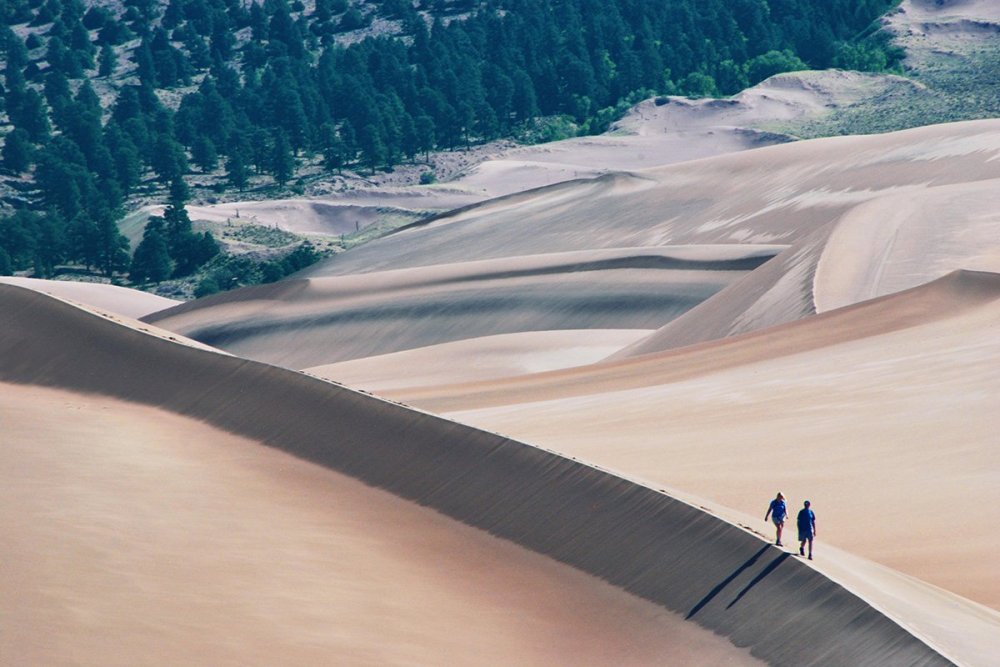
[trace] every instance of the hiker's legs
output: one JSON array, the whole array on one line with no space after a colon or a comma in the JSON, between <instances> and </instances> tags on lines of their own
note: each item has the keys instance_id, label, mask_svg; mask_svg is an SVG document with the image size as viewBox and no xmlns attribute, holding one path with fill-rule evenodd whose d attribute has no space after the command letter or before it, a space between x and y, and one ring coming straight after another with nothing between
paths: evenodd
<instances>
[{"instance_id":1,"label":"hiker's legs","mask_svg":"<svg viewBox=\"0 0 1000 667\"><path fill-rule=\"evenodd\" d=\"M779 522L775 522L776 530L776 545L782 545L782 534L784 525L784 521Z\"/></svg>"}]
</instances>

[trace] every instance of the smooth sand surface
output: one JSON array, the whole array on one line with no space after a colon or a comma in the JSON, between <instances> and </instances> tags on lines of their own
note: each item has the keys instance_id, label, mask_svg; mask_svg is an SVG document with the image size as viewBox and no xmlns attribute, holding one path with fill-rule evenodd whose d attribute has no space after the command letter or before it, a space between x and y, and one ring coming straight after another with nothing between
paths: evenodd
<instances>
[{"instance_id":1,"label":"smooth sand surface","mask_svg":"<svg viewBox=\"0 0 1000 667\"><path fill-rule=\"evenodd\" d=\"M184 305L152 316L149 322L238 355L298 369L488 335L570 329L656 329L765 262L782 247L725 245L672 248L627 248L535 255L513 259L468 262L352 276L319 277L236 291Z\"/></svg>"},{"instance_id":2,"label":"smooth sand surface","mask_svg":"<svg viewBox=\"0 0 1000 667\"><path fill-rule=\"evenodd\" d=\"M377 519L396 525L382 507L401 503L402 525L420 521L418 543L434 534L414 505L356 486L311 465L288 462L278 450L265 454L252 444L261 443L360 480L608 580L725 637L769 663L945 665L957 647L941 646L797 559L768 547L760 537L667 494L550 452L380 400L291 371L174 343L28 290L3 285L0 294L5 317L0 333L0 379L6 400L32 403L27 420L14 421L18 442L4 451L24 473L5 491L24 498L29 509L6 519L32 539L65 540L64 530L83 542L80 560L102 564L80 580L95 590L82 606L64 586L28 590L54 606L20 625L18 650L39 651L38 627L49 629L52 611L70 618L77 631L68 651L89 650L102 637L84 629L102 620L87 604L128 616L120 622L154 634L163 630L155 615L167 607L185 609L165 627L196 633L192 644L156 649L196 652L217 626L226 643L219 651L241 651L226 634L233 623L227 614L208 629L190 612L204 600L160 579L178 573L199 579L186 565L219 548L228 555L244 546L250 561L229 565L212 560L208 579L252 583L250 609L259 613L257 589L284 605L289 617L253 619L272 626L253 639L292 625L294 650L311 651L338 627L303 617L326 605L330 583L313 579L345 539L354 552L336 558L366 569L383 562L401 581L381 581L384 590L422 578L420 559L396 561L368 542L386 534L369 526ZM454 643L455 627L441 630L434 608L422 607L415 626L395 625L378 599L372 611L346 621L353 634L377 633L376 648L364 644L361 662L370 650L411 652L431 627ZM73 580L78 558L64 559L59 551L32 550L14 561L28 568L13 579ZM166 557L159 568L128 560L128 530L147 535ZM144 604L123 612L117 597L128 585L107 589L107 571L130 573ZM112 399L84 400L79 427L64 428L56 411L82 407L47 389L40 398L30 384L72 393L75 401L95 393ZM437 589L428 596L466 616L465 588L456 586L454 599ZM90 448L106 429L115 436L98 451L74 451L77 430ZM53 475L57 492L71 501L54 506L42 490ZM192 496L198 508L162 507L162 501ZM985 621L960 604L950 610L979 627ZM128 652L133 633L114 634L115 649ZM622 617L606 628L642 627L636 616ZM329 487L341 509L313 502ZM42 447L31 444L33 422L41 422ZM140 406L136 411L109 409L125 398ZM315 535L315 525L337 529L337 537ZM426 598L418 591L393 591L404 599ZM413 534L404 527L398 529L405 546ZM194 532L177 526L193 522L205 528ZM222 512L248 521L216 520ZM268 541L272 529L290 540ZM443 557L431 546L435 571ZM510 591L502 576L493 591ZM150 449L133 449L147 435ZM356 521L355 506L371 520ZM207 606L216 612L220 601L213 596ZM18 540L4 543L4 549L18 549ZM200 511L203 495L211 511ZM511 628L528 626L513 618Z\"/></svg>"},{"instance_id":3,"label":"smooth sand surface","mask_svg":"<svg viewBox=\"0 0 1000 667\"><path fill-rule=\"evenodd\" d=\"M10 276L0 276L0 283L14 285L31 289L85 305L137 319L161 310L176 306L182 302L138 290L107 284L38 279Z\"/></svg>"},{"instance_id":4,"label":"smooth sand surface","mask_svg":"<svg viewBox=\"0 0 1000 667\"><path fill-rule=\"evenodd\" d=\"M335 257L304 272L302 276L345 274L483 259L602 248L672 246L698 244L796 244L861 204L885 195L917 193L930 187L1000 178L1000 119L925 127L882 135L839 137L786 144L636 172L610 174L596 179L564 183L495 200L417 224Z\"/></svg>"},{"instance_id":5,"label":"smooth sand surface","mask_svg":"<svg viewBox=\"0 0 1000 667\"><path fill-rule=\"evenodd\" d=\"M419 387L496 379L590 364L600 360L631 343L650 334L648 330L579 330L530 332L489 336L303 369L306 372L370 392L382 393Z\"/></svg>"},{"instance_id":6,"label":"smooth sand surface","mask_svg":"<svg viewBox=\"0 0 1000 667\"><path fill-rule=\"evenodd\" d=\"M590 179L610 172L652 168L788 142L795 137L759 129L781 121L820 117L842 106L883 94L889 87L908 82L900 77L833 70L792 72L776 75L732 97L721 99L692 99L676 96L660 96L640 102L603 134L519 147L509 142L497 142L465 151L433 153L430 164L409 170L411 184L418 173L434 171L441 182L430 185L406 185L407 176L379 175L377 185L359 174L346 180L341 174L316 188L315 196L281 200L232 202L188 207L192 219L216 222L234 221L238 211L241 219L304 234L331 235L348 234L388 218L396 221L471 205L495 198L576 179ZM150 207L156 215L163 207Z\"/></svg>"},{"instance_id":7,"label":"smooth sand surface","mask_svg":"<svg viewBox=\"0 0 1000 667\"><path fill-rule=\"evenodd\" d=\"M1000 179L1000 120L932 126L883 135L826 139L771 147L661 168L557 185L496 200L413 226L311 267L296 277L314 279L304 287L268 287L241 291L155 314L150 320L164 327L242 355L299 369L488 335L576 328L661 328L614 354L620 358L700 343L791 322L814 313L921 284L958 269L995 269L1000 265L991 241L999 230L992 196ZM719 260L785 250L752 272L720 271L688 272L622 268L623 253L694 259ZM591 264L586 272L574 268L580 261Z\"/></svg>"},{"instance_id":8,"label":"smooth sand surface","mask_svg":"<svg viewBox=\"0 0 1000 667\"><path fill-rule=\"evenodd\" d=\"M276 665L503 664L757 664L746 652L670 612L579 571L327 469L169 412L104 397L36 387L0 385L0 468L7 472L0 493L3 567L0 571L0 661L7 665L136 664Z\"/></svg>"},{"instance_id":9,"label":"smooth sand surface","mask_svg":"<svg viewBox=\"0 0 1000 667\"><path fill-rule=\"evenodd\" d=\"M914 290L773 329L700 346L575 369L473 385L433 388L388 394L484 428L511 435L645 479L704 496L727 507L762 516L768 499L781 488L796 506L809 497L822 521L822 540L1000 610L1000 580L993 556L1000 548L1000 536L982 528L1000 521L1000 453L996 446L1000 350L1000 278L996 274L960 273Z\"/></svg>"}]
</instances>

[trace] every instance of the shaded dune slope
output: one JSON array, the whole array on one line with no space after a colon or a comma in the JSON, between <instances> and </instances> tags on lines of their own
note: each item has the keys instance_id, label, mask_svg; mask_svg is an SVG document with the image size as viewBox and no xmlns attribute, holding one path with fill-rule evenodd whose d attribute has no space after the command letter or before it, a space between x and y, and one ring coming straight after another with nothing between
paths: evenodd
<instances>
[{"instance_id":1,"label":"shaded dune slope","mask_svg":"<svg viewBox=\"0 0 1000 667\"><path fill-rule=\"evenodd\" d=\"M139 318L180 304L181 302L138 290L108 284L88 283L5 276L0 276L0 282L27 288L79 303L89 307L110 311L130 318Z\"/></svg>"},{"instance_id":2,"label":"shaded dune slope","mask_svg":"<svg viewBox=\"0 0 1000 667\"><path fill-rule=\"evenodd\" d=\"M810 497L823 516L822 540L1000 610L1000 584L993 557L1000 545L996 532L981 529L1000 520L1000 451L996 446L1000 310L1000 275L968 272L956 274L924 287L824 314L785 327L680 350L627 360L622 367L579 369L574 379L563 372L560 385L535 393L529 377L516 390L508 380L502 406L487 407L484 393L460 385L452 398L436 397L434 406L450 400L451 416L479 427L495 430L649 480L696 494L745 513L756 514L766 489L779 487L797 503ZM465 396L485 407L461 412Z\"/></svg>"},{"instance_id":3,"label":"shaded dune slope","mask_svg":"<svg viewBox=\"0 0 1000 667\"><path fill-rule=\"evenodd\" d=\"M477 409L564 398L646 387L684 380L736 367L821 349L825 347L919 326L1000 301L1000 274L958 271L927 285L768 329L670 350L620 359L615 358L589 365L490 381L440 385L383 392L387 396L438 413ZM328 377L336 378L336 366L327 370Z\"/></svg>"},{"instance_id":4,"label":"shaded dune slope","mask_svg":"<svg viewBox=\"0 0 1000 667\"><path fill-rule=\"evenodd\" d=\"M778 664L949 664L944 657L863 601L802 563L765 547L760 538L661 493L558 455L398 406L283 369L172 344L120 326L44 296L14 287L0 287L5 320L0 328L0 380L98 393L168 409L325 465L577 567L674 610L750 649L755 656Z\"/></svg>"},{"instance_id":5,"label":"shaded dune slope","mask_svg":"<svg viewBox=\"0 0 1000 667\"><path fill-rule=\"evenodd\" d=\"M615 328L656 329L771 258L781 246L710 246L705 247L621 249L536 255L512 260L493 260L359 275L292 281L215 296L154 314L147 320L159 326L244 357L299 369L335 362L486 335L550 330Z\"/></svg>"}]
</instances>

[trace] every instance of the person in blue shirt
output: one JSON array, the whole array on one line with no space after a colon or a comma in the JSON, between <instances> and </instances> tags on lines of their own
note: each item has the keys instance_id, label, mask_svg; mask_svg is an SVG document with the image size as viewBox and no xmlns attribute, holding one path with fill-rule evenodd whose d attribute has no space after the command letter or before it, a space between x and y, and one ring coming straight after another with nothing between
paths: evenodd
<instances>
[{"instance_id":1,"label":"person in blue shirt","mask_svg":"<svg viewBox=\"0 0 1000 667\"><path fill-rule=\"evenodd\" d=\"M810 509L811 501L805 500L803 509L800 510L797 516L797 522L798 536L800 543L800 547L799 551L800 555L805 555L805 546L807 541L809 549L808 554L808 559L813 560L813 542L816 535L816 520L815 513Z\"/></svg>"},{"instance_id":2,"label":"person in blue shirt","mask_svg":"<svg viewBox=\"0 0 1000 667\"><path fill-rule=\"evenodd\" d=\"M781 539L784 525L787 514L787 508L783 494L779 491L774 500L771 501L764 519L766 521L770 517L776 528L776 546L783 546Z\"/></svg>"}]
</instances>

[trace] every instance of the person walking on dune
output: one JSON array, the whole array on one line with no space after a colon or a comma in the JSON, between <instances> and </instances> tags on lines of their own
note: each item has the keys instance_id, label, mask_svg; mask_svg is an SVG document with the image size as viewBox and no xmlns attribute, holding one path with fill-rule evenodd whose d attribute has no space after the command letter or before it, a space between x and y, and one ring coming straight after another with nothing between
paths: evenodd
<instances>
[{"instance_id":1,"label":"person walking on dune","mask_svg":"<svg viewBox=\"0 0 1000 667\"><path fill-rule=\"evenodd\" d=\"M787 514L787 508L783 494L779 491L774 500L771 501L764 519L766 522L769 517L776 527L776 546L783 546L781 539L784 525Z\"/></svg>"},{"instance_id":2,"label":"person walking on dune","mask_svg":"<svg viewBox=\"0 0 1000 667\"><path fill-rule=\"evenodd\" d=\"M805 500L803 509L800 510L797 516L797 520L798 538L800 542L799 555L805 555L805 546L807 541L809 549L808 554L808 559L813 560L813 542L816 535L816 520L815 513L810 509L811 501Z\"/></svg>"}]
</instances>

